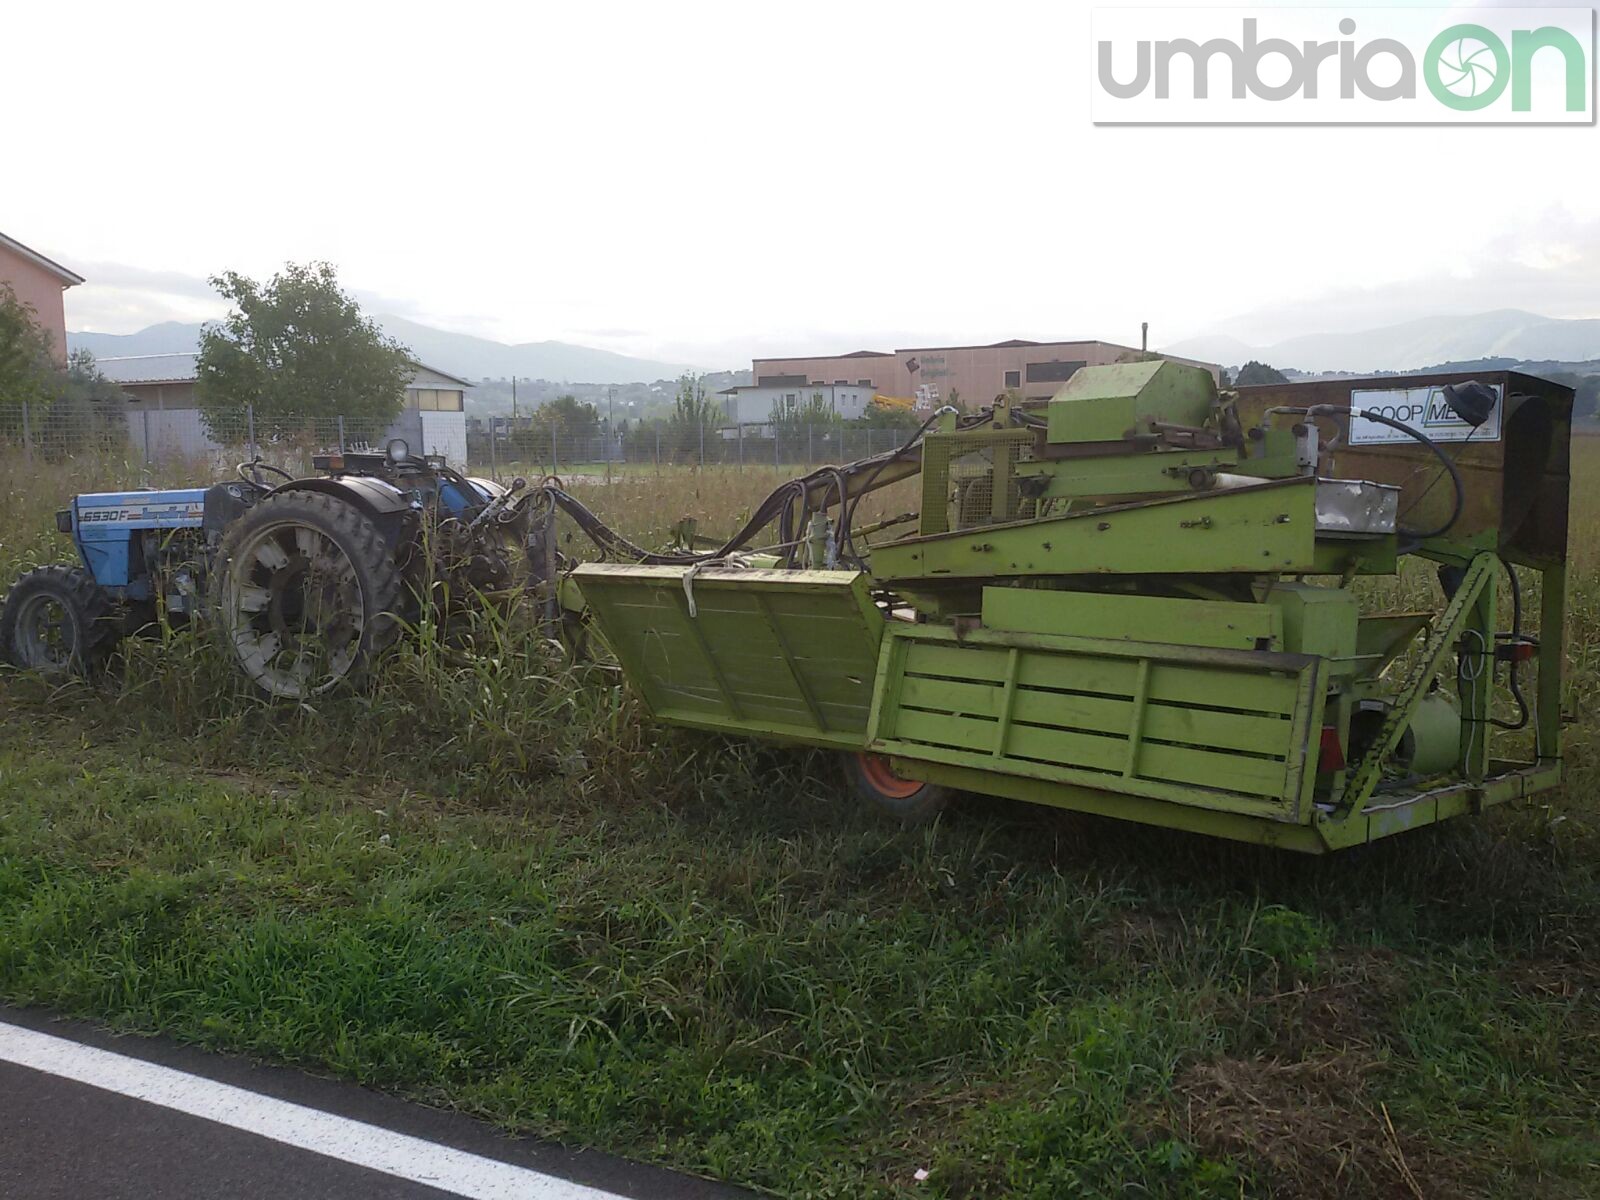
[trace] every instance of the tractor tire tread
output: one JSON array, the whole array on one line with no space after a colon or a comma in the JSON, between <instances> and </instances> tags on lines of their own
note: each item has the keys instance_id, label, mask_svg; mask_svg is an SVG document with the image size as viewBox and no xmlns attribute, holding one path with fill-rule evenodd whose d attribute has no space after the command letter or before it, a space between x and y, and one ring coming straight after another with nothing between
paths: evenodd
<instances>
[{"instance_id":1,"label":"tractor tire tread","mask_svg":"<svg viewBox=\"0 0 1600 1200\"><path fill-rule=\"evenodd\" d=\"M332 530L358 570L373 585L365 599L369 616L363 621L362 642L349 676L355 676L398 639L402 627L396 615L403 591L402 575L392 547L370 517L349 502L319 492L293 490L276 492L264 498L229 527L218 549L210 587L209 603L225 648L230 650L222 602L230 564L242 541L262 525L281 519L309 518L306 523Z\"/></svg>"},{"instance_id":2,"label":"tractor tire tread","mask_svg":"<svg viewBox=\"0 0 1600 1200\"><path fill-rule=\"evenodd\" d=\"M81 637L77 652L80 668L88 674L99 668L120 639L122 631L118 611L112 598L84 567L68 564L53 564L32 569L19 576L0 603L0 661L21 666L12 646L21 603L30 593L41 589L53 592L75 607Z\"/></svg>"}]
</instances>

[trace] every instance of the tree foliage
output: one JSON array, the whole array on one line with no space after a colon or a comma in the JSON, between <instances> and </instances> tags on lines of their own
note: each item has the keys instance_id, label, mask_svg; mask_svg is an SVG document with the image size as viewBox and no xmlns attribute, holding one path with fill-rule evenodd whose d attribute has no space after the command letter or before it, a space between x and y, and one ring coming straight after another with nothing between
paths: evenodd
<instances>
[{"instance_id":1,"label":"tree foliage","mask_svg":"<svg viewBox=\"0 0 1600 1200\"><path fill-rule=\"evenodd\" d=\"M47 452L74 453L90 448L116 448L125 444L127 433L126 412L127 396L97 369L93 355L85 350L74 351L64 369L56 359L54 341L38 321L34 309L17 298L10 287L0 283L0 433L23 433L22 410L27 405L26 432L35 446Z\"/></svg>"},{"instance_id":2,"label":"tree foliage","mask_svg":"<svg viewBox=\"0 0 1600 1200\"><path fill-rule=\"evenodd\" d=\"M926 415L909 406L884 405L869 403L855 424L867 428L912 430L921 425Z\"/></svg>"},{"instance_id":3,"label":"tree foliage","mask_svg":"<svg viewBox=\"0 0 1600 1200\"><path fill-rule=\"evenodd\" d=\"M21 405L27 403L31 412L44 413L57 391L59 371L51 338L39 323L34 309L20 300L9 285L0 282L0 415L9 424L20 422Z\"/></svg>"},{"instance_id":4,"label":"tree foliage","mask_svg":"<svg viewBox=\"0 0 1600 1200\"><path fill-rule=\"evenodd\" d=\"M379 421L392 420L404 403L404 388L415 371L408 349L383 334L340 286L330 263L289 264L264 284L233 271L211 278L211 285L234 306L225 320L204 329L197 369L196 399L210 428L237 428L247 404L253 406L258 436L292 431L307 416L342 416Z\"/></svg>"},{"instance_id":5,"label":"tree foliage","mask_svg":"<svg viewBox=\"0 0 1600 1200\"><path fill-rule=\"evenodd\" d=\"M111 448L123 445L127 437L128 397L117 384L101 373L91 352L81 348L71 353L66 369L55 371L52 401L42 420L36 423L35 430L47 445L60 447L70 452L92 447Z\"/></svg>"},{"instance_id":6,"label":"tree foliage","mask_svg":"<svg viewBox=\"0 0 1600 1200\"><path fill-rule=\"evenodd\" d=\"M774 401L770 415L770 423L780 434L788 435L809 427L833 425L839 421L838 414L824 400L821 392L814 391L803 399Z\"/></svg>"},{"instance_id":7,"label":"tree foliage","mask_svg":"<svg viewBox=\"0 0 1600 1200\"><path fill-rule=\"evenodd\" d=\"M1255 360L1251 360L1242 366L1233 382L1235 386L1241 386L1265 384L1279 384L1289 382L1287 376L1270 365Z\"/></svg>"},{"instance_id":8,"label":"tree foliage","mask_svg":"<svg viewBox=\"0 0 1600 1200\"><path fill-rule=\"evenodd\" d=\"M552 433L563 439L592 437L599 432L600 418L596 405L579 401L574 395L566 394L549 401L536 410L531 419L532 426L546 436Z\"/></svg>"},{"instance_id":9,"label":"tree foliage","mask_svg":"<svg viewBox=\"0 0 1600 1200\"><path fill-rule=\"evenodd\" d=\"M678 390L669 423L675 430L694 433L697 437L700 430L716 428L720 422L714 401L708 396L704 384L703 376L692 373L686 373L680 377Z\"/></svg>"}]
</instances>

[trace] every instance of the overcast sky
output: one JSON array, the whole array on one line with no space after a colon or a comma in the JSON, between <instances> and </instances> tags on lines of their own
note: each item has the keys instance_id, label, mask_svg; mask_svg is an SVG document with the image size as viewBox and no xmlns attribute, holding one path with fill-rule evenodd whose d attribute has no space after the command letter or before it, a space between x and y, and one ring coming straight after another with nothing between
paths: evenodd
<instances>
[{"instance_id":1,"label":"overcast sky","mask_svg":"<svg viewBox=\"0 0 1600 1200\"><path fill-rule=\"evenodd\" d=\"M57 3L6 6L8 120L0 228L89 277L67 297L69 327L125 333L155 321L220 315L204 277L226 268L264 276L287 260L329 259L370 309L508 341L559 339L713 367L746 365L751 354L1081 335L1130 342L1147 319L1156 345L1208 330L1264 342L1299 333L1364 327L1432 313L1518 306L1552 316L1600 316L1600 164L1595 127L1095 127L1089 120L1090 6L1061 2L559 3Z\"/></svg>"}]
</instances>

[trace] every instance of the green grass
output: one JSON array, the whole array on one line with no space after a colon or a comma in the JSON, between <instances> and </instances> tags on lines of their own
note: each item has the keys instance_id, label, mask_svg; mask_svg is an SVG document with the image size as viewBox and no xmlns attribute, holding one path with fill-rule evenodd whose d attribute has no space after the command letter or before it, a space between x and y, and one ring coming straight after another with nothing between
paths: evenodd
<instances>
[{"instance_id":1,"label":"green grass","mask_svg":"<svg viewBox=\"0 0 1600 1200\"><path fill-rule=\"evenodd\" d=\"M0 997L311 1066L533 1132L796 1196L1590 1196L1600 1193L1600 829L1593 722L1573 729L1565 792L1322 861L999 802L972 801L920 832L885 826L845 798L826 759L654 728L606 671L572 674L514 630L489 623L468 646L409 641L368 690L304 707L263 707L192 639L133 645L123 672L95 688L0 677ZM0 565L49 559L52 497L0 476L21 514ZM1587 547L1574 567L1574 700L1600 680L1588 665L1600 579ZM746 485L705 472L649 511L649 521L738 509ZM632 495L622 483L596 502L626 516Z\"/></svg>"}]
</instances>

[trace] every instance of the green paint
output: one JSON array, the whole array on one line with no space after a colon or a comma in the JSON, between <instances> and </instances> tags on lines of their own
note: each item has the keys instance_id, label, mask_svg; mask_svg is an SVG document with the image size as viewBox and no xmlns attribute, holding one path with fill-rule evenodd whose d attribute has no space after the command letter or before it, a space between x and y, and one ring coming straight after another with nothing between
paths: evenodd
<instances>
[{"instance_id":1,"label":"green paint","mask_svg":"<svg viewBox=\"0 0 1600 1200\"><path fill-rule=\"evenodd\" d=\"M1483 516L1490 473L1473 461L1474 519L1468 533L1404 548L1462 575L1450 601L1429 612L1368 611L1356 577L1397 574L1403 549L1395 533L1365 533L1372 497L1299 474L1294 415L1244 436L1232 414L1245 400L1219 399L1206 371L1163 361L1082 369L1040 412L999 404L980 422L945 415L923 442L919 533L873 547L867 572L583 565L562 586L576 594L656 718L703 730L888 755L903 775L988 793L1316 853L1356 845L1552 787L1559 777L1564 566L1543 547L1542 642L1524 688L1534 698L1535 762L1492 762L1486 733L1495 663L1497 553L1507 538ZM1409 479L1437 466L1419 446L1392 446L1372 462L1398 461ZM1539 520L1565 524L1564 494L1550 485L1540 496ZM1537 446L1517 460L1544 453L1547 479L1566 448ZM1457 663L1479 672L1479 687L1453 687ZM813 521L815 562L825 526Z\"/></svg>"},{"instance_id":2,"label":"green paint","mask_svg":"<svg viewBox=\"0 0 1600 1200\"><path fill-rule=\"evenodd\" d=\"M1151 422L1199 426L1209 417L1216 397L1215 383L1206 369L1168 361L1115 364L1079 370L1052 400L1047 407L1047 440L1054 444L1113 442L1138 434L1149 434Z\"/></svg>"}]
</instances>

